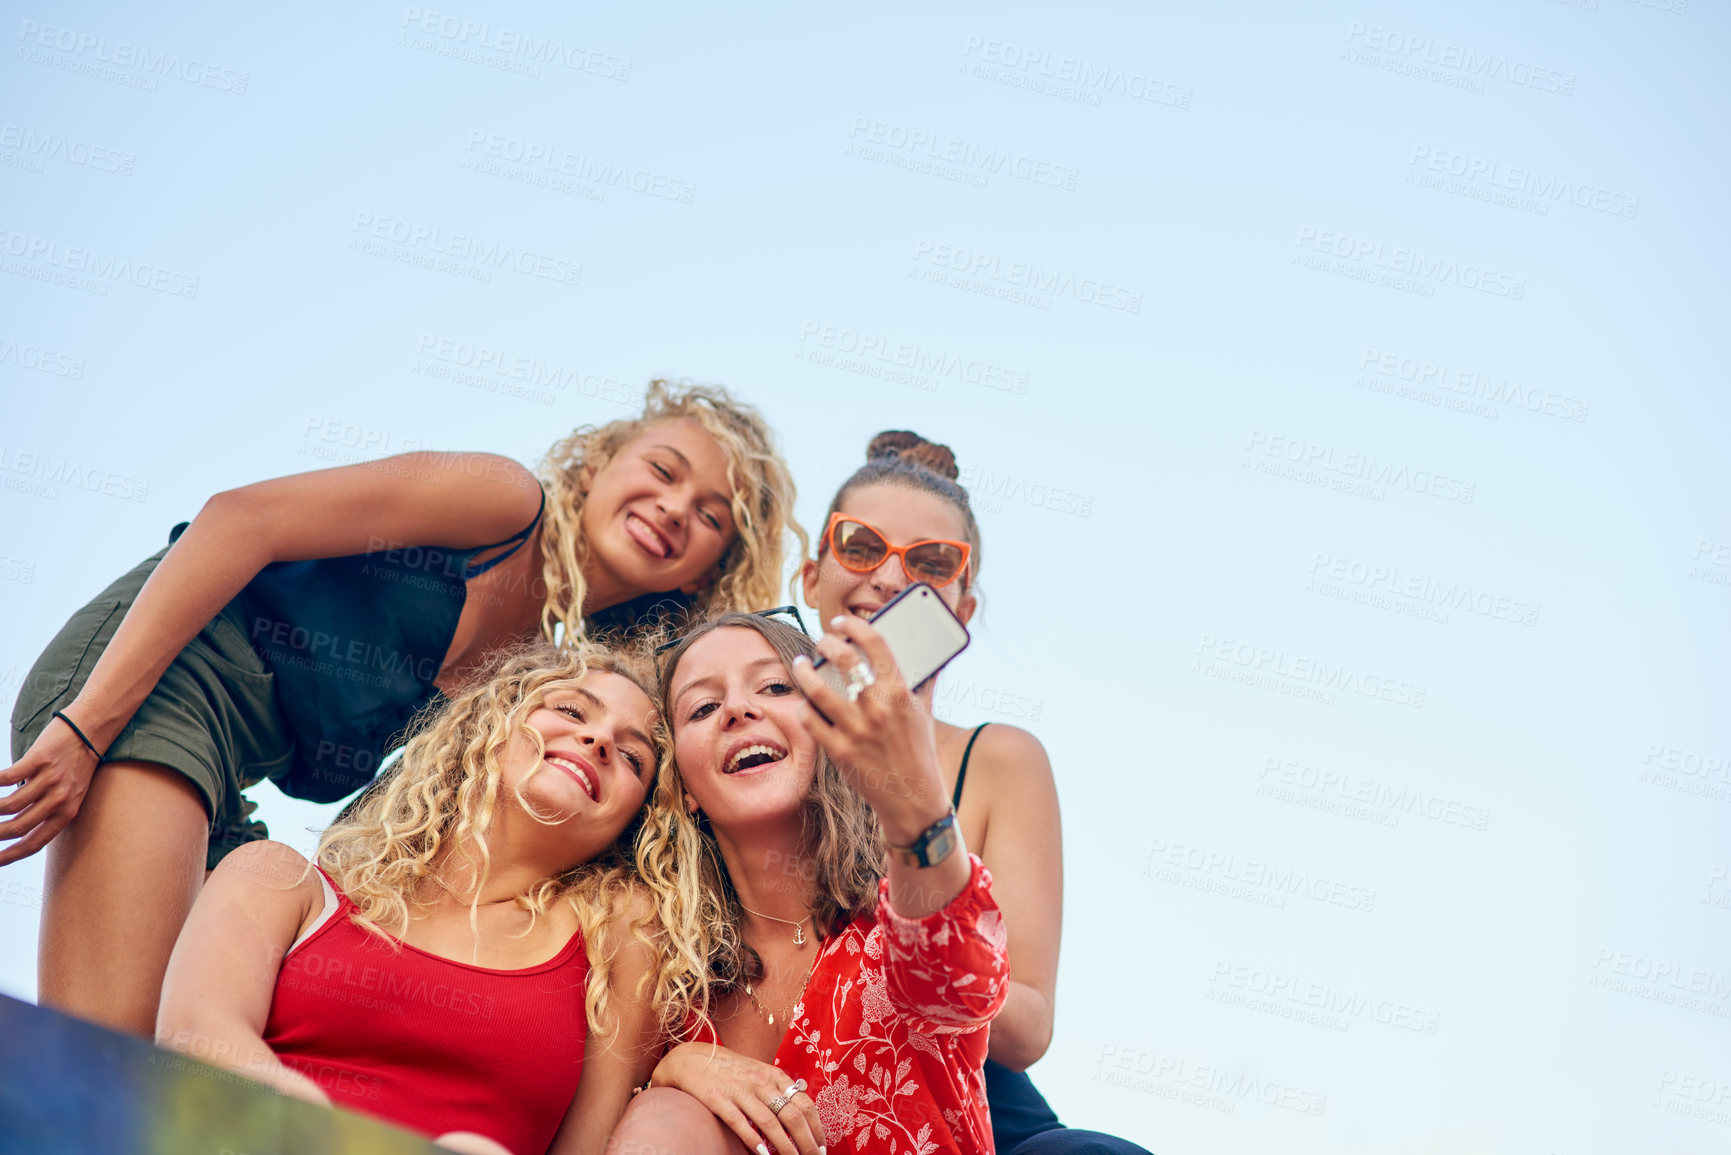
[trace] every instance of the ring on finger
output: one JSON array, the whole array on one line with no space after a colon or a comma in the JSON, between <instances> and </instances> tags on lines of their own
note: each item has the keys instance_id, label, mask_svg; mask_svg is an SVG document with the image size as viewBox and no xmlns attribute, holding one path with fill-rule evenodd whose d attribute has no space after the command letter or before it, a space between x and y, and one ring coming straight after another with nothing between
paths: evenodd
<instances>
[{"instance_id":1,"label":"ring on finger","mask_svg":"<svg viewBox=\"0 0 1731 1155\"><path fill-rule=\"evenodd\" d=\"M865 689L876 683L876 676L869 662L861 660L856 663L848 670L846 696L849 702L856 702Z\"/></svg>"},{"instance_id":2,"label":"ring on finger","mask_svg":"<svg viewBox=\"0 0 1731 1155\"><path fill-rule=\"evenodd\" d=\"M804 1091L807 1087L807 1081L803 1078L796 1081L788 1087L784 1093L770 1100L768 1104L772 1114L777 1114L799 1093Z\"/></svg>"}]
</instances>

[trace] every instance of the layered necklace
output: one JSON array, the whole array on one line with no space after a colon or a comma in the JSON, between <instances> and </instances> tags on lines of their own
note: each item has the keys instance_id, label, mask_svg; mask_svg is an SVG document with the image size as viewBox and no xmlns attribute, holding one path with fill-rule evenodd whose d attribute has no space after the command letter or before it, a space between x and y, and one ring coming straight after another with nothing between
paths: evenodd
<instances>
[{"instance_id":1,"label":"layered necklace","mask_svg":"<svg viewBox=\"0 0 1731 1155\"><path fill-rule=\"evenodd\" d=\"M749 981L745 984L745 994L759 1013L765 1015L769 1026L774 1027L779 1013L784 1021L799 1002L814 970L817 959L822 953L820 948L814 955L806 976L799 984L792 1002L785 1007L772 1010L765 1007L756 997L753 983ZM810 919L809 914L797 921L784 919L758 912L740 903L742 909L755 916L795 927L792 943L797 946L804 946L810 939L805 935L803 924Z\"/></svg>"},{"instance_id":2,"label":"layered necklace","mask_svg":"<svg viewBox=\"0 0 1731 1155\"><path fill-rule=\"evenodd\" d=\"M785 1007L773 1010L765 1008L755 995L753 985L749 980L745 985L745 992L749 1000L759 1013L765 1015L769 1026L773 1027L776 1023L778 1012L785 1023L792 1009L799 1004L815 968L815 964L822 950L814 952L812 964L803 980L798 985L793 1001Z\"/></svg>"}]
</instances>

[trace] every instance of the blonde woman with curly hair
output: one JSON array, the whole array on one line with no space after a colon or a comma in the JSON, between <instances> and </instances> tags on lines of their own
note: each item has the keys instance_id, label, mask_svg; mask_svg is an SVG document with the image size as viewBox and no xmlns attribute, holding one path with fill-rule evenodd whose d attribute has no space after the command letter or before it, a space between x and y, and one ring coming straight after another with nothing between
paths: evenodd
<instances>
[{"instance_id":1,"label":"blonde woman with curly hair","mask_svg":"<svg viewBox=\"0 0 1731 1155\"><path fill-rule=\"evenodd\" d=\"M671 744L636 847L639 873L654 894L661 937L653 997L672 1045L612 1136L622 1150L808 1155L910 1152L925 1155L989 1155L992 1146L981 1074L990 1026L1008 987L1006 937L987 871L962 843L943 786L929 715L919 708L877 631L860 619L838 619L816 647L800 630L758 615L728 614L689 633L667 659L659 684ZM846 695L812 671L811 656L819 650L850 680Z\"/></svg>"},{"instance_id":2,"label":"blonde woman with curly hair","mask_svg":"<svg viewBox=\"0 0 1731 1155\"><path fill-rule=\"evenodd\" d=\"M217 494L157 552L77 612L38 659L12 712L12 766L0 775L0 832L0 867L49 846L39 957L39 1001L117 1029L149 1035L168 953L207 872L238 844L267 836L242 790L268 776L288 796L328 803L365 787L414 714L460 686L490 649L516 640L628 631L657 598L704 613L771 600L782 578L786 532L806 540L793 517L794 485L764 418L719 388L653 383L641 416L580 429L551 449L540 474L493 454L419 452L252 484Z\"/></svg>"},{"instance_id":3,"label":"blonde woman with curly hair","mask_svg":"<svg viewBox=\"0 0 1731 1155\"><path fill-rule=\"evenodd\" d=\"M313 864L278 842L253 841L226 857L202 891L173 951L157 1024L157 1042L238 1071L291 1095L368 1112L465 1151L541 1155L557 1137L556 1152L598 1152L629 1098L630 1087L651 1067L655 1022L633 979L652 966L644 942L624 929L633 915L627 854L659 761L657 712L645 685L622 660L588 642L564 650L538 643L499 652L483 681L421 717L401 759L321 839Z\"/></svg>"}]
</instances>

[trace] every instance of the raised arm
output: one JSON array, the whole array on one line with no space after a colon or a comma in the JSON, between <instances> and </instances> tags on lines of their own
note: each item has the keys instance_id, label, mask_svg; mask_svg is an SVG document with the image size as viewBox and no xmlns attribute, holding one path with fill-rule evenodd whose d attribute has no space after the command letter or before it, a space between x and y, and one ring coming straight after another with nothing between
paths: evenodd
<instances>
[{"instance_id":1,"label":"raised arm","mask_svg":"<svg viewBox=\"0 0 1731 1155\"><path fill-rule=\"evenodd\" d=\"M503 539L527 524L539 506L540 490L532 474L520 464L494 455L428 452L278 478L219 493L210 499L152 573L77 697L64 710L99 751L107 749L177 655L268 563L350 555L406 544L471 548ZM67 725L55 719L17 762L0 775L0 788L26 783L0 801L0 813L18 816L0 823L0 840L18 840L0 852L0 867L35 853L77 815L97 760Z\"/></svg>"},{"instance_id":2,"label":"raised arm","mask_svg":"<svg viewBox=\"0 0 1731 1155\"><path fill-rule=\"evenodd\" d=\"M973 791L989 796L989 808L978 854L992 873L992 893L1002 911L1009 934L1010 983L1007 1001L991 1027L989 1058L1011 1069L1023 1070L1043 1056L1051 1041L1062 921L1063 865L1061 828L1056 787L1046 751L1035 736L1012 726L992 725L981 734L974 757Z\"/></svg>"},{"instance_id":3,"label":"raised arm","mask_svg":"<svg viewBox=\"0 0 1731 1155\"><path fill-rule=\"evenodd\" d=\"M222 861L203 888L180 935L168 965L156 1027L157 1044L233 1070L287 1094L328 1106L330 1099L314 1082L280 1062L262 1039L283 957L304 926L322 909L322 886L301 855L285 845L259 840L239 847Z\"/></svg>"},{"instance_id":4,"label":"raised arm","mask_svg":"<svg viewBox=\"0 0 1731 1155\"><path fill-rule=\"evenodd\" d=\"M818 646L845 673L862 660L875 671L875 680L851 702L833 689L805 661L797 661L792 675L823 716L811 711L805 724L874 810L890 848L887 874L879 887L878 922L885 930L887 994L923 1031L937 1033L975 1029L991 1021L1003 1005L1008 969L1003 915L992 897L991 877L966 848L952 818L947 837L954 843L946 853L929 846L927 866L895 848L909 846L951 813L936 755L933 720L907 687L881 635L863 620L838 617Z\"/></svg>"}]
</instances>

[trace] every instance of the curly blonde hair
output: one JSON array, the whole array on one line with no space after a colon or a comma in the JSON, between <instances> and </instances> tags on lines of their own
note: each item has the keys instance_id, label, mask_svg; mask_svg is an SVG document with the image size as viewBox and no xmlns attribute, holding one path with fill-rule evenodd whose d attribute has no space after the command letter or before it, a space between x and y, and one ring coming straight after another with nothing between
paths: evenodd
<instances>
[{"instance_id":1,"label":"curly blonde hair","mask_svg":"<svg viewBox=\"0 0 1731 1155\"><path fill-rule=\"evenodd\" d=\"M702 623L685 636L663 662L660 680L662 765L636 843L636 867L652 898L658 922L654 947L660 959L651 994L668 1038L680 1038L694 1021L708 1020L711 998L763 977L762 961L740 934L743 909L707 818L685 811L684 785L673 755L670 689L680 661L695 642L719 628L747 628L761 634L787 667L797 655L815 656L816 645L799 629L755 614L728 613ZM836 933L857 917L874 909L884 867L885 843L874 812L821 749L805 806L802 859L781 865L790 886L810 895L813 925L826 935Z\"/></svg>"},{"instance_id":2,"label":"curly blonde hair","mask_svg":"<svg viewBox=\"0 0 1731 1155\"><path fill-rule=\"evenodd\" d=\"M543 577L548 592L542 611L542 630L550 639L558 622L569 639L581 636L587 583L582 568L587 552L579 520L590 480L629 442L656 424L683 418L695 421L720 445L727 457L733 519L738 533L719 560L716 579L695 601L692 617L768 604L776 598L785 558L784 531L793 531L803 558L810 538L793 514L797 490L770 427L755 408L735 399L722 387L651 381L641 417L579 428L550 449L539 472L547 497L543 537Z\"/></svg>"},{"instance_id":3,"label":"curly blonde hair","mask_svg":"<svg viewBox=\"0 0 1731 1155\"><path fill-rule=\"evenodd\" d=\"M474 870L469 919L479 947L478 905L493 859L487 837L501 802L503 752L514 735L525 735L541 752L545 745L526 720L551 692L580 683L589 673L600 669L626 677L654 701L656 695L640 659L584 642L562 647L536 641L495 650L480 673L452 698L417 715L401 759L381 776L322 835L314 858L356 906L353 922L397 947L414 907L426 905L444 889L432 865L443 850L458 854ZM556 877L544 878L515 900L530 915L530 928L556 900L569 900L577 914L592 972L586 997L588 1021L607 1031L615 1024L607 998L613 951L604 927L624 910L633 888L629 851L642 818L637 816L606 851ZM538 821L542 820L522 793L527 777L515 787L516 800Z\"/></svg>"}]
</instances>

